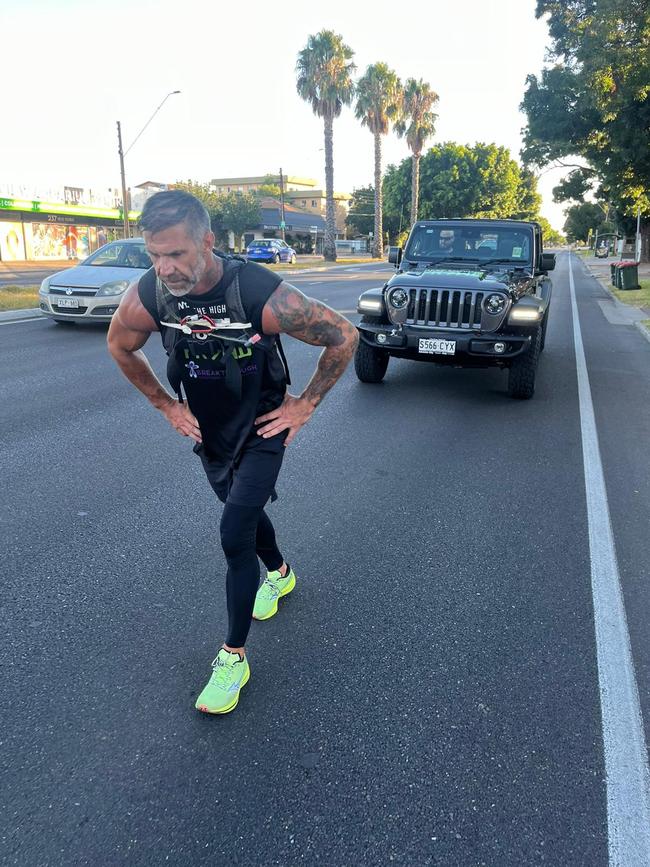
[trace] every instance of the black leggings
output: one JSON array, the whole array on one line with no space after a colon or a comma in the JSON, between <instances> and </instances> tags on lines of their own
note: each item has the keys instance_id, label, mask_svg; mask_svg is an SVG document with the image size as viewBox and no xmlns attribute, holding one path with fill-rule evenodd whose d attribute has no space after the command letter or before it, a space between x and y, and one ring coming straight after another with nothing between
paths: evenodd
<instances>
[{"instance_id":1,"label":"black leggings","mask_svg":"<svg viewBox=\"0 0 650 867\"><path fill-rule=\"evenodd\" d=\"M229 628L226 644L231 647L243 647L250 627L255 598L259 583L260 574L258 556L268 571L279 570L284 560L277 546L274 528L262 506L243 506L226 501L220 525L221 542L228 565L227 576L227 604L229 620Z\"/></svg>"}]
</instances>

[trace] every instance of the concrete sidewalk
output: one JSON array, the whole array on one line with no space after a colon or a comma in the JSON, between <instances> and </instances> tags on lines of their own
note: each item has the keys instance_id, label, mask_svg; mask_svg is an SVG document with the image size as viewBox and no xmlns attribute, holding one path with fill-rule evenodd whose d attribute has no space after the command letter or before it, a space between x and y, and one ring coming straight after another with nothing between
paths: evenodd
<instances>
[{"instance_id":1,"label":"concrete sidewalk","mask_svg":"<svg viewBox=\"0 0 650 867\"><path fill-rule=\"evenodd\" d=\"M603 313L609 320L618 324L633 324L650 342L650 329L644 324L644 320L650 320L650 307L639 307L626 302L614 294L611 282L611 264L621 260L617 257L610 257L602 259L590 255L586 257L580 257L590 273L599 281L612 300L607 306L613 309L603 309ZM638 272L640 281L650 280L650 263L638 263Z\"/></svg>"}]
</instances>

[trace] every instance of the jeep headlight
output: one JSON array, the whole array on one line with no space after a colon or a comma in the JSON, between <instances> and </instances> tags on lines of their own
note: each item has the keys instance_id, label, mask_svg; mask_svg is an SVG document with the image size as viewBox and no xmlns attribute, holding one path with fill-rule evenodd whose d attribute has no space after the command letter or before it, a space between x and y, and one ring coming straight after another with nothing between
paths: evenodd
<instances>
[{"instance_id":1,"label":"jeep headlight","mask_svg":"<svg viewBox=\"0 0 650 867\"><path fill-rule=\"evenodd\" d=\"M501 314L505 310L507 303L506 297L500 294L494 293L487 296L484 301L484 308L487 313L494 316Z\"/></svg>"},{"instance_id":2,"label":"jeep headlight","mask_svg":"<svg viewBox=\"0 0 650 867\"><path fill-rule=\"evenodd\" d=\"M514 305L508 317L508 322L516 324L531 323L535 323L539 321L541 317L541 310L537 307L525 305L520 306Z\"/></svg>"},{"instance_id":3,"label":"jeep headlight","mask_svg":"<svg viewBox=\"0 0 650 867\"><path fill-rule=\"evenodd\" d=\"M409 298L409 294L407 290L401 287L396 287L389 290L387 294L387 307L390 320L395 324L403 324L406 320L408 312Z\"/></svg>"},{"instance_id":4,"label":"jeep headlight","mask_svg":"<svg viewBox=\"0 0 650 867\"><path fill-rule=\"evenodd\" d=\"M383 303L380 297L365 297L362 295L359 299L357 306L358 312L364 314L381 314L383 311Z\"/></svg>"},{"instance_id":5,"label":"jeep headlight","mask_svg":"<svg viewBox=\"0 0 650 867\"><path fill-rule=\"evenodd\" d=\"M118 281L113 281L103 284L97 293L97 296L115 296L123 294L129 286L129 281L125 280L116 280Z\"/></svg>"}]
</instances>

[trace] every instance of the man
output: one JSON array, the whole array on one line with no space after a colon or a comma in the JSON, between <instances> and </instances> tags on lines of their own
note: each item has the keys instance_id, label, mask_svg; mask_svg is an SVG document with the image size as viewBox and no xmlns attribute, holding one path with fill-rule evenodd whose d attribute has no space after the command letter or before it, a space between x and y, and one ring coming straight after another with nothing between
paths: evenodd
<instances>
[{"instance_id":1,"label":"man","mask_svg":"<svg viewBox=\"0 0 650 867\"><path fill-rule=\"evenodd\" d=\"M207 713L226 713L236 708L241 688L251 676L244 645L253 616L262 621L277 613L278 599L293 590L297 578L278 549L273 525L263 509L269 499L275 499L275 485L285 450L326 394L343 373L359 341L354 326L323 303L308 298L271 271L254 263L216 254L207 210L194 196L176 189L152 195L143 210L139 224L154 267L127 291L113 319L108 336L109 351L127 378L150 400L177 432L194 440L209 481L224 506L220 527L221 541L227 563L228 636L213 663L213 674L196 701L196 708ZM286 392L287 372L275 341L282 332L307 343L325 347L309 384L298 398ZM153 331L160 331L169 359L167 375L177 395L173 398L157 379L141 349ZM268 570L260 588L258 555Z\"/></svg>"}]
</instances>

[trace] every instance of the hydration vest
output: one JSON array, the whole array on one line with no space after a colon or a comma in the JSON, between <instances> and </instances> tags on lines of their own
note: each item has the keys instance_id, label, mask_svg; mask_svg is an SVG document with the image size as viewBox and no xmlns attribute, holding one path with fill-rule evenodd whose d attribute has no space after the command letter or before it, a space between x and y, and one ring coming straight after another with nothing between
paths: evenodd
<instances>
[{"instance_id":1,"label":"hydration vest","mask_svg":"<svg viewBox=\"0 0 650 867\"><path fill-rule=\"evenodd\" d=\"M278 335L267 335L255 334L251 327L238 330L231 330L221 335L217 333L186 334L178 329L167 327L163 324L161 330L163 346L168 356L167 377L180 402L183 402L182 389L182 377L185 370L185 352L189 350L191 354L204 354L216 359L218 364L225 368L225 387L237 398L241 398L241 372L236 353L243 348L253 345L263 350L267 354L268 371L273 381L281 387L291 383L287 361ZM219 255L224 263L224 275L227 262L232 269L230 281L225 288L225 302L230 317L243 324L247 322L247 315L242 302L239 281L239 271L247 261L241 257ZM176 299L161 280L156 276L156 305L160 322L179 324L183 321L177 310Z\"/></svg>"}]
</instances>

